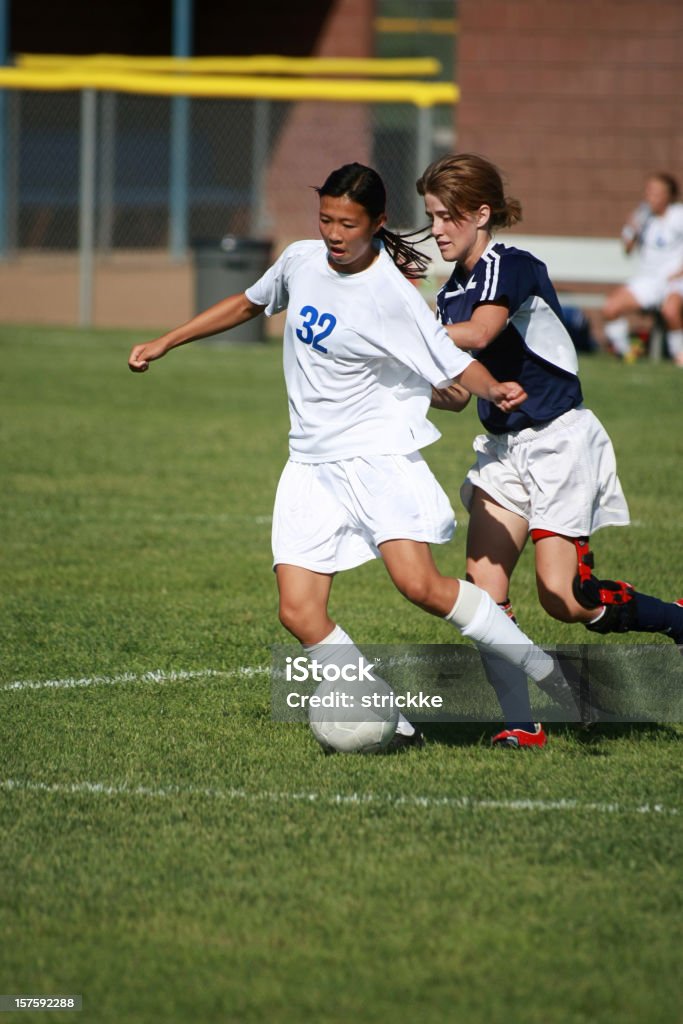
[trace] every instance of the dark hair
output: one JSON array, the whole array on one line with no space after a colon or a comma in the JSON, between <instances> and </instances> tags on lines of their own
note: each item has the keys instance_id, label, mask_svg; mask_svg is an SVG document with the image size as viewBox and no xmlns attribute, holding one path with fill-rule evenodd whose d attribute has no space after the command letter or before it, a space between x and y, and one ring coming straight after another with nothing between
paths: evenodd
<instances>
[{"instance_id":1,"label":"dark hair","mask_svg":"<svg viewBox=\"0 0 683 1024\"><path fill-rule=\"evenodd\" d=\"M648 176L652 179L656 179L668 187L670 202L674 202L678 200L680 193L680 188L677 179L671 174L667 172L656 172Z\"/></svg>"},{"instance_id":2,"label":"dark hair","mask_svg":"<svg viewBox=\"0 0 683 1024\"><path fill-rule=\"evenodd\" d=\"M522 208L519 200L505 195L501 173L496 166L484 157L466 153L446 156L430 164L416 183L418 193L423 196L428 192L436 196L443 202L453 220L460 220L467 214L475 212L484 204L491 208L490 228L509 227L522 219Z\"/></svg>"},{"instance_id":3,"label":"dark hair","mask_svg":"<svg viewBox=\"0 0 683 1024\"><path fill-rule=\"evenodd\" d=\"M372 221L386 213L386 190L381 177L375 170L362 164L355 162L343 166L331 172L322 186L314 188L319 196L341 197L345 196L365 209ZM390 231L385 227L380 227L375 236L383 242L391 258L401 272L409 279L419 279L424 277L430 258L415 247L415 243L407 241L422 232L403 235ZM415 241L423 241L426 236Z\"/></svg>"}]
</instances>

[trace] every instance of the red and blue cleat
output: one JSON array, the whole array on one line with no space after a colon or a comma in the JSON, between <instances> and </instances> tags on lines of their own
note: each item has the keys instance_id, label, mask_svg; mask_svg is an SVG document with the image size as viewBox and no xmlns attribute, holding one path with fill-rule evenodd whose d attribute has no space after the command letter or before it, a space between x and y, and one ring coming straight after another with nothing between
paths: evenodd
<instances>
[{"instance_id":1,"label":"red and blue cleat","mask_svg":"<svg viewBox=\"0 0 683 1024\"><path fill-rule=\"evenodd\" d=\"M514 749L524 747L537 747L541 748L545 746L547 742L547 737L540 723L536 723L533 732L518 728L505 729L493 737L491 741L492 746L505 747Z\"/></svg>"}]
</instances>

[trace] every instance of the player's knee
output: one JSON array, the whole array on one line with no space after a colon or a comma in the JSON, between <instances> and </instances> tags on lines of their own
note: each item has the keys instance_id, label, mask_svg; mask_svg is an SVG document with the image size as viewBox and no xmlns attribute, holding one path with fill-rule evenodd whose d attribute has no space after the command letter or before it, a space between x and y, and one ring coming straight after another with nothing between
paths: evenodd
<instances>
[{"instance_id":1,"label":"player's knee","mask_svg":"<svg viewBox=\"0 0 683 1024\"><path fill-rule=\"evenodd\" d=\"M287 598L281 598L279 608L279 619L284 628L286 629L296 637L300 637L303 628L310 619L311 609L304 603Z\"/></svg>"},{"instance_id":2,"label":"player's knee","mask_svg":"<svg viewBox=\"0 0 683 1024\"><path fill-rule=\"evenodd\" d=\"M570 595L545 586L539 585L538 592L541 605L547 614L560 622L571 623L581 620L583 617L580 610Z\"/></svg>"},{"instance_id":3,"label":"player's knee","mask_svg":"<svg viewBox=\"0 0 683 1024\"><path fill-rule=\"evenodd\" d=\"M405 574L398 577L394 577L394 582L400 593L412 603L424 608L430 608L434 602L434 582L431 578L424 574L414 575Z\"/></svg>"}]
</instances>

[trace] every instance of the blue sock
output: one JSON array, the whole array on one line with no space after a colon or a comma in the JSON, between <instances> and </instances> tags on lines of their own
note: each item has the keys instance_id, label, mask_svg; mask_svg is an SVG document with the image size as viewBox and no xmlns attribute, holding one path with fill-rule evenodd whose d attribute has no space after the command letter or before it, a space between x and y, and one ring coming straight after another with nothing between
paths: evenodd
<instances>
[{"instance_id":1,"label":"blue sock","mask_svg":"<svg viewBox=\"0 0 683 1024\"><path fill-rule=\"evenodd\" d=\"M526 674L523 669L510 664L500 657L489 651L479 651L487 678L495 692L502 710L506 729L520 728L533 733L535 727L531 721L532 715Z\"/></svg>"},{"instance_id":2,"label":"blue sock","mask_svg":"<svg viewBox=\"0 0 683 1024\"><path fill-rule=\"evenodd\" d=\"M683 644L683 607L672 602L666 602L648 595L636 592L634 599L635 613L631 627L631 631L654 632L660 632L672 637L676 643Z\"/></svg>"}]
</instances>

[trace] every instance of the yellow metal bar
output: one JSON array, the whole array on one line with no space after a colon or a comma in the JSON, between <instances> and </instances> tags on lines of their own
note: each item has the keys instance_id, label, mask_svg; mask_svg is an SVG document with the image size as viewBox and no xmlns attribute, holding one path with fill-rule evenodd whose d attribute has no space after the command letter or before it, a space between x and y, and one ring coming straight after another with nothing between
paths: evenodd
<instances>
[{"instance_id":1,"label":"yellow metal bar","mask_svg":"<svg viewBox=\"0 0 683 1024\"><path fill-rule=\"evenodd\" d=\"M372 59L368 58L295 58L279 56L215 57L176 58L170 57L139 57L111 54L99 54L82 56L46 54L19 54L16 59L16 65L21 68L34 70L70 67L133 71L151 71L164 72L181 71L194 74L209 73L274 75L282 74L301 75L361 75L369 77L433 77L441 73L441 63L433 57Z\"/></svg>"},{"instance_id":2,"label":"yellow metal bar","mask_svg":"<svg viewBox=\"0 0 683 1024\"><path fill-rule=\"evenodd\" d=\"M12 67L0 67L0 87L52 91L66 91L86 89L156 95L183 95L197 97L264 99L287 101L313 100L339 102L382 103L407 103L419 107L456 103L460 97L458 87L452 83L440 82L309 79L262 77L223 77L202 75L182 76L167 74L118 72L105 69L71 67L51 70L34 70Z\"/></svg>"},{"instance_id":3,"label":"yellow metal bar","mask_svg":"<svg viewBox=\"0 0 683 1024\"><path fill-rule=\"evenodd\" d=\"M458 31L458 22L452 19L405 18L379 17L373 20L376 33L391 34L422 34L445 35L456 35Z\"/></svg>"}]
</instances>

